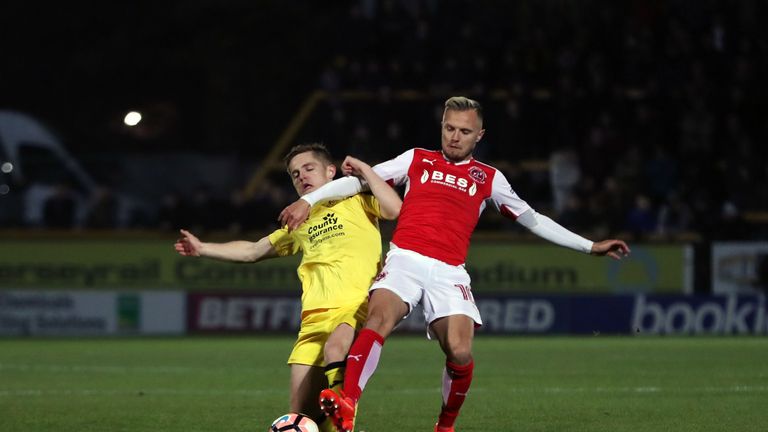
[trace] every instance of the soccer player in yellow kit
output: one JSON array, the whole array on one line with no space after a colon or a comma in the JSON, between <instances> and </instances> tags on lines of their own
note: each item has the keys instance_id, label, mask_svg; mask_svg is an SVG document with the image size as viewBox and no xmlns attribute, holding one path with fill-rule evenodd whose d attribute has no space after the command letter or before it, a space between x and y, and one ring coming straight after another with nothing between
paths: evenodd
<instances>
[{"instance_id":1,"label":"soccer player in yellow kit","mask_svg":"<svg viewBox=\"0 0 768 432\"><path fill-rule=\"evenodd\" d=\"M341 387L347 353L357 331L365 321L367 313L368 288L381 267L382 243L378 225L378 218L393 219L398 216L402 202L397 193L368 167L361 172L361 177L368 183L371 193L362 193L341 200L322 203L314 207L305 223L290 232L287 228L279 229L255 242L241 240L224 243L212 243L202 242L187 230L181 230L182 237L175 242L175 250L183 256L204 257L236 262L256 262L265 259L302 253L302 260L297 270L302 286L302 314L299 335L287 362L291 366L290 411L310 415L320 426L321 430L331 432L336 430L318 407L316 397L321 389ZM321 144L302 144L293 147L284 159L297 193L301 196L333 180L336 173L329 151Z\"/></svg>"}]
</instances>

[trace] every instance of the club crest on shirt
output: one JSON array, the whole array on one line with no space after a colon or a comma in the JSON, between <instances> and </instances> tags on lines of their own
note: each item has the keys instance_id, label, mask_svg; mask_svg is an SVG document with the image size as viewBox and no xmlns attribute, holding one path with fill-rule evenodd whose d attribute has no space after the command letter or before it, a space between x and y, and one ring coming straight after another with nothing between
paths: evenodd
<instances>
[{"instance_id":1,"label":"club crest on shirt","mask_svg":"<svg viewBox=\"0 0 768 432\"><path fill-rule=\"evenodd\" d=\"M476 166L472 166L469 170L468 172L469 176L477 182L477 183L484 184L487 178L487 176L485 172L480 168Z\"/></svg>"}]
</instances>

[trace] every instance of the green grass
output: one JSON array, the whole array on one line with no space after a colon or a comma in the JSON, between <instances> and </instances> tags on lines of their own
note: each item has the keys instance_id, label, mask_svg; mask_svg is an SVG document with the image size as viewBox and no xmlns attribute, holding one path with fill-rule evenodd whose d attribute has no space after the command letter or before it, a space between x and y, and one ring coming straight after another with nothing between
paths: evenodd
<instances>
[{"instance_id":1,"label":"green grass","mask_svg":"<svg viewBox=\"0 0 768 432\"><path fill-rule=\"evenodd\" d=\"M457 431L764 431L768 429L768 338L612 338L603 336L588 338L477 338L475 345L476 366L474 384L457 424ZM245 338L95 339L76 340L34 339L0 339L0 431L54 431L58 432L109 431L265 431L270 421L287 410L288 369L284 363L293 341L290 337ZM440 384L443 359L437 343L397 334L387 342L377 374L372 378L361 402L358 426L360 432L431 431L440 405Z\"/></svg>"}]
</instances>

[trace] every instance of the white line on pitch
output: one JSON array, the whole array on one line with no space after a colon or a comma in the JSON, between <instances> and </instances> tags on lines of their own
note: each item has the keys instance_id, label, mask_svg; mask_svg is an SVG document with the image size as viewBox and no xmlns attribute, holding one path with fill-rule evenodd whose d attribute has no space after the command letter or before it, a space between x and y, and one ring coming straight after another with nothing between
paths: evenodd
<instances>
[{"instance_id":1,"label":"white line on pitch","mask_svg":"<svg viewBox=\"0 0 768 432\"><path fill-rule=\"evenodd\" d=\"M157 389L114 390L75 389L69 390L34 389L0 389L0 397L20 397L65 396L105 396L109 395L128 396L177 396L181 395L202 396L222 396L227 395L254 396L283 393L285 389L220 390L200 389L177 389L159 388ZM768 392L768 386L735 385L718 387L714 386L681 388L643 387L555 387L533 388L508 388L497 393L545 393L562 394L595 393L635 393L639 394L678 393L763 393ZM426 388L412 388L386 389L387 394L424 394L439 393L441 389L425 387ZM489 389L481 388L475 388L470 391L476 393L485 393Z\"/></svg>"},{"instance_id":2,"label":"white line on pitch","mask_svg":"<svg viewBox=\"0 0 768 432\"><path fill-rule=\"evenodd\" d=\"M0 397L19 397L24 396L31 397L54 396L135 396L163 396L167 395L176 396L184 395L191 396L224 396L228 395L253 396L284 393L284 389L248 390L218 390L170 389L163 388L159 389L119 390L104 390L86 389L66 390L36 389L0 390Z\"/></svg>"},{"instance_id":3,"label":"white line on pitch","mask_svg":"<svg viewBox=\"0 0 768 432\"><path fill-rule=\"evenodd\" d=\"M0 363L0 371L40 372L63 373L61 372L87 373L123 374L141 372L141 373L182 374L205 372L219 372L236 370L241 371L245 369L227 368L186 367L178 366L135 366L113 365L56 365L34 364L14 364ZM259 373L260 368L249 368L248 370L252 372Z\"/></svg>"}]
</instances>

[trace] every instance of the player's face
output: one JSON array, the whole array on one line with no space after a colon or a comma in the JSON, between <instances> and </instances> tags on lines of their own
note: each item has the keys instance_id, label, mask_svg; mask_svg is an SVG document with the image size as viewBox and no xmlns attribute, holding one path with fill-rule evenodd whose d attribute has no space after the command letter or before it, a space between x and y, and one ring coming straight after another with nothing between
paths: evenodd
<instances>
[{"instance_id":1,"label":"player's face","mask_svg":"<svg viewBox=\"0 0 768 432\"><path fill-rule=\"evenodd\" d=\"M442 151L445 157L451 161L458 162L466 160L470 158L478 141L482 138L484 131L481 121L475 110L458 111L452 110L446 110L443 115L442 128Z\"/></svg>"},{"instance_id":2,"label":"player's face","mask_svg":"<svg viewBox=\"0 0 768 432\"><path fill-rule=\"evenodd\" d=\"M295 189L300 197L323 185L331 181L335 174L335 167L332 163L327 165L311 151L309 151L295 155L289 163L288 170L292 180Z\"/></svg>"}]
</instances>

